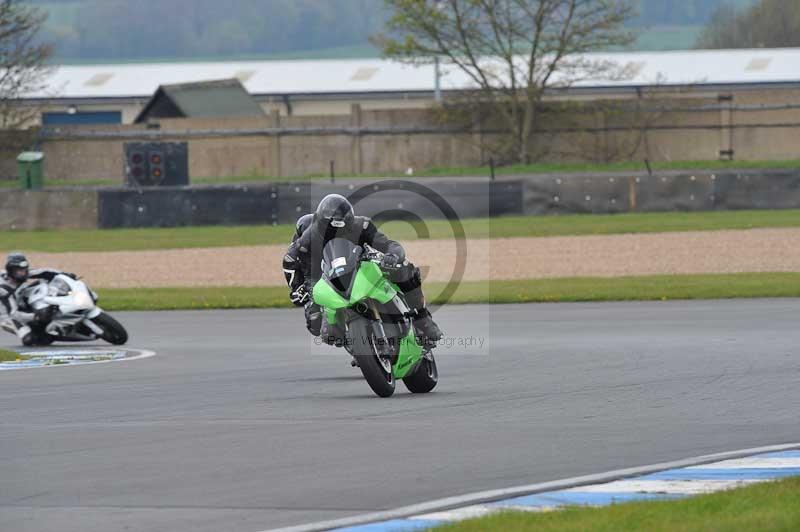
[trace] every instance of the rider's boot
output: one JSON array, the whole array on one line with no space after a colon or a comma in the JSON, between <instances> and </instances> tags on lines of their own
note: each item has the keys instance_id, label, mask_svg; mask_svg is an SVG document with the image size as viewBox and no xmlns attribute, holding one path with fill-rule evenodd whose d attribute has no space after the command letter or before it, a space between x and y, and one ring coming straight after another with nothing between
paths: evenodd
<instances>
[{"instance_id":1,"label":"rider's boot","mask_svg":"<svg viewBox=\"0 0 800 532\"><path fill-rule=\"evenodd\" d=\"M439 340L443 337L443 333L434 321L430 312L426 307L425 300L421 287L419 287L405 294L406 300L412 312L412 316L416 335L423 338L426 342L435 342Z\"/></svg>"},{"instance_id":2,"label":"rider's boot","mask_svg":"<svg viewBox=\"0 0 800 532\"><path fill-rule=\"evenodd\" d=\"M17 329L16 333L21 342L24 346L30 346L34 345L35 341L35 334L29 326L22 326Z\"/></svg>"}]
</instances>

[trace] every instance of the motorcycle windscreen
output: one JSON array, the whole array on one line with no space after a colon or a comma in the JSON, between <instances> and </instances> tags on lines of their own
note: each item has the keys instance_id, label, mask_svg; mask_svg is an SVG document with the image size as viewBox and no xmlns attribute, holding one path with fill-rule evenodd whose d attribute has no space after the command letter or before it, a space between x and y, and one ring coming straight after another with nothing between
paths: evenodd
<instances>
[{"instance_id":1,"label":"motorcycle windscreen","mask_svg":"<svg viewBox=\"0 0 800 532\"><path fill-rule=\"evenodd\" d=\"M323 275L336 290L347 297L348 297L352 287L355 276L358 270L363 249L349 240L341 238L335 238L328 242L323 249L323 256L322 265Z\"/></svg>"},{"instance_id":2,"label":"motorcycle windscreen","mask_svg":"<svg viewBox=\"0 0 800 532\"><path fill-rule=\"evenodd\" d=\"M55 297L65 296L69 294L72 288L62 279L56 277L49 283L48 288L48 296Z\"/></svg>"}]
</instances>

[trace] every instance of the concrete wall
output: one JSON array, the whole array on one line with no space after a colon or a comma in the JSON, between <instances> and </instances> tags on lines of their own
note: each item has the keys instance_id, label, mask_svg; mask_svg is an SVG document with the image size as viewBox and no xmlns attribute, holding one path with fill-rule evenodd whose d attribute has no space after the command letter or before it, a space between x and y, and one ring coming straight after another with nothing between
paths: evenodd
<instances>
[{"instance_id":1,"label":"concrete wall","mask_svg":"<svg viewBox=\"0 0 800 532\"><path fill-rule=\"evenodd\" d=\"M92 229L98 227L98 195L96 190L54 189L37 191L7 190L0 191L0 230L33 230L56 229Z\"/></svg>"},{"instance_id":2,"label":"concrete wall","mask_svg":"<svg viewBox=\"0 0 800 532\"><path fill-rule=\"evenodd\" d=\"M268 117L220 120L163 120L147 126L109 126L90 128L66 128L52 131L42 145L47 157L45 165L46 176L52 179L113 179L122 182L123 170L122 145L125 140L136 140L147 135L160 135L160 140L189 140L191 177L205 178L260 175L290 177L329 173L330 162L334 160L337 174L366 173L404 173L408 168L419 169L435 166L474 166L488 163L488 146L495 137L489 130L458 133L430 130L438 128L433 112L423 109L368 110L353 105L348 115L282 116L277 112ZM533 139L533 150L545 161L580 161L647 160L656 161L725 159L720 152L732 150L734 160L800 159L800 109L753 110L753 105L800 104L800 90L774 90L736 93L732 102L718 100L720 94L690 93L664 99L639 101L639 105L664 106L662 111L646 113L636 111L637 100L627 100L628 110L575 108L543 114L542 128ZM351 128L347 131L298 133L298 128ZM403 128L403 132L376 134L375 128ZM126 138L101 138L120 134ZM735 110L750 106L750 111Z\"/></svg>"}]
</instances>

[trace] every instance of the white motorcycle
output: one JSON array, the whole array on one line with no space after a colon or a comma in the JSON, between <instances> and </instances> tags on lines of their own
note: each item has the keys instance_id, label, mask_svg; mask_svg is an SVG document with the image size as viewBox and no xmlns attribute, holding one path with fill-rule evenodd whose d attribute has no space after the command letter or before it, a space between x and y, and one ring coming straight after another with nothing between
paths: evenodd
<instances>
[{"instance_id":1,"label":"white motorcycle","mask_svg":"<svg viewBox=\"0 0 800 532\"><path fill-rule=\"evenodd\" d=\"M97 306L97 296L84 282L63 274L58 274L49 283L41 280L24 285L17 290L17 299L23 311L36 313L50 309L51 315L45 323L25 323L35 331L35 345L48 345L56 341L73 342L90 341L101 339L115 345L125 344L128 339L128 334L124 327L112 317ZM13 333L14 329L4 322L1 326L6 330Z\"/></svg>"}]
</instances>

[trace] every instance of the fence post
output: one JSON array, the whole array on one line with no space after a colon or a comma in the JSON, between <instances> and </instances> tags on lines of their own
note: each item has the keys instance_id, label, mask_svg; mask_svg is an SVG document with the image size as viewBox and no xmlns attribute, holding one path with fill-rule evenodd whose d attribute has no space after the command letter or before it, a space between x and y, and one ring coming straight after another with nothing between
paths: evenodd
<instances>
[{"instance_id":1,"label":"fence post","mask_svg":"<svg viewBox=\"0 0 800 532\"><path fill-rule=\"evenodd\" d=\"M359 174L363 173L363 164L362 141L361 133L362 123L362 109L360 104L351 104L351 128L355 131L351 137L351 171L355 174Z\"/></svg>"},{"instance_id":2,"label":"fence post","mask_svg":"<svg viewBox=\"0 0 800 532\"><path fill-rule=\"evenodd\" d=\"M733 136L734 132L733 128L734 124L733 115L733 101L734 97L733 94L720 94L718 97L718 102L720 105L720 144L719 159L731 161L734 160L734 143Z\"/></svg>"},{"instance_id":3,"label":"fence post","mask_svg":"<svg viewBox=\"0 0 800 532\"><path fill-rule=\"evenodd\" d=\"M335 161L331 159L330 164L330 179L331 183L335 183Z\"/></svg>"},{"instance_id":4,"label":"fence post","mask_svg":"<svg viewBox=\"0 0 800 532\"><path fill-rule=\"evenodd\" d=\"M281 151L280 143L281 141L281 137L280 133L277 133L271 137L271 159L272 165L271 172L274 177L282 177ZM272 127L277 129L280 128L280 115L279 110L275 109L271 112L272 122Z\"/></svg>"}]
</instances>

